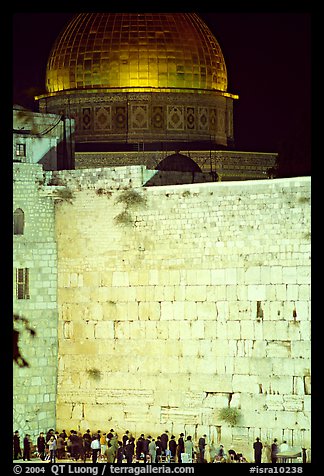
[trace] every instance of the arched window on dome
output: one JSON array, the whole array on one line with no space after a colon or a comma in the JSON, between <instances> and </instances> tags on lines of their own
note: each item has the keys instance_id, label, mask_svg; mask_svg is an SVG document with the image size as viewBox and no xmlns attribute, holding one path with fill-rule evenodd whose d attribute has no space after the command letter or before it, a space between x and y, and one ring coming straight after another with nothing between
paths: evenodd
<instances>
[{"instance_id":1,"label":"arched window on dome","mask_svg":"<svg viewBox=\"0 0 324 476\"><path fill-rule=\"evenodd\" d=\"M24 233L24 223L25 225L24 213L22 209L18 208L14 211L14 221L13 225L14 231L13 229L14 235L23 235Z\"/></svg>"}]
</instances>

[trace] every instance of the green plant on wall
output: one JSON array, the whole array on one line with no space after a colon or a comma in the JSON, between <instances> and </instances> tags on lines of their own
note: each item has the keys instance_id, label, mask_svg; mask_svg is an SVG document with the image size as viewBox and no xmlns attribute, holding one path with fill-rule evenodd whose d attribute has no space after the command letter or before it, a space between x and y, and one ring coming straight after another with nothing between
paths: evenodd
<instances>
[{"instance_id":1,"label":"green plant on wall","mask_svg":"<svg viewBox=\"0 0 324 476\"><path fill-rule=\"evenodd\" d=\"M219 418L232 426L235 426L238 422L240 417L240 413L238 409L237 408L225 407L220 410L219 414Z\"/></svg>"},{"instance_id":2,"label":"green plant on wall","mask_svg":"<svg viewBox=\"0 0 324 476\"><path fill-rule=\"evenodd\" d=\"M117 197L116 202L116 203L120 203L125 204L127 208L132 207L136 207L140 206L145 205L146 200L145 197L138 192L132 189L123 192Z\"/></svg>"},{"instance_id":3,"label":"green plant on wall","mask_svg":"<svg viewBox=\"0 0 324 476\"><path fill-rule=\"evenodd\" d=\"M111 190L107 190L101 187L101 188L96 189L96 193L97 195L101 195L101 196L105 195L109 198L111 197L112 193L112 191Z\"/></svg>"},{"instance_id":4,"label":"green plant on wall","mask_svg":"<svg viewBox=\"0 0 324 476\"><path fill-rule=\"evenodd\" d=\"M60 189L55 191L56 197L57 197L61 200L67 201L72 204L72 200L74 196L71 190L67 188L63 188L65 189Z\"/></svg>"},{"instance_id":5,"label":"green plant on wall","mask_svg":"<svg viewBox=\"0 0 324 476\"><path fill-rule=\"evenodd\" d=\"M119 225L130 225L134 223L130 214L127 210L125 210L116 216L114 218L115 223Z\"/></svg>"},{"instance_id":6,"label":"green plant on wall","mask_svg":"<svg viewBox=\"0 0 324 476\"><path fill-rule=\"evenodd\" d=\"M100 370L95 368L90 368L92 369L88 369L87 372L90 378L91 378L95 380L100 380L101 376L101 374Z\"/></svg>"},{"instance_id":7,"label":"green plant on wall","mask_svg":"<svg viewBox=\"0 0 324 476\"><path fill-rule=\"evenodd\" d=\"M124 205L124 209L121 213L114 217L115 223L119 225L133 225L134 221L129 210L143 206L146 204L146 198L138 192L132 189L123 191L116 199L115 202L120 203Z\"/></svg>"}]
</instances>

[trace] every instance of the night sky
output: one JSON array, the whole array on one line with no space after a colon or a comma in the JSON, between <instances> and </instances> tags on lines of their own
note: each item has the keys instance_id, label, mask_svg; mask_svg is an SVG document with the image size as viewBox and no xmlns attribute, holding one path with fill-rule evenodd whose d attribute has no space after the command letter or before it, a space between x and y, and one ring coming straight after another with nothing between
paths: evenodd
<instances>
[{"instance_id":1,"label":"night sky","mask_svg":"<svg viewBox=\"0 0 324 476\"><path fill-rule=\"evenodd\" d=\"M278 152L295 170L286 170L282 175L310 175L310 107L311 85L311 12L249 12L207 13L198 11L218 40L224 56L228 75L228 92L240 95L239 99L234 101L234 127L235 149L244 151ZM36 109L36 104L33 100L33 95L45 92L45 73L47 60L54 41L71 17L72 13L17 13L13 14L13 103Z\"/></svg>"}]
</instances>

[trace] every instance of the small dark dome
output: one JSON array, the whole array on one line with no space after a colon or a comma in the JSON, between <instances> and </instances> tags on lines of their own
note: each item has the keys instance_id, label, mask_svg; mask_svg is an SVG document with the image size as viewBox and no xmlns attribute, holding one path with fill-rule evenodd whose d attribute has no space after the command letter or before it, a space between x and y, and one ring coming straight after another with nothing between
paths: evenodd
<instances>
[{"instance_id":1,"label":"small dark dome","mask_svg":"<svg viewBox=\"0 0 324 476\"><path fill-rule=\"evenodd\" d=\"M202 172L201 168L197 164L197 163L187 156L177 152L168 156L161 161L156 167L157 170L166 171L191 172Z\"/></svg>"}]
</instances>

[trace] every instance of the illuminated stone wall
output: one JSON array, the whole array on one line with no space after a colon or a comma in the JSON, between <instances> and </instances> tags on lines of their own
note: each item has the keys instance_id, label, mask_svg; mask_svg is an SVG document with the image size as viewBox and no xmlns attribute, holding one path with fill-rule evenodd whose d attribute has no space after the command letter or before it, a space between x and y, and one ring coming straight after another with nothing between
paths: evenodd
<instances>
[{"instance_id":1,"label":"illuminated stone wall","mask_svg":"<svg viewBox=\"0 0 324 476\"><path fill-rule=\"evenodd\" d=\"M166 429L177 435L181 430L197 439L204 432L211 439L249 448L257 435L265 442L277 437L295 445L310 445L310 178L297 178L274 180L199 184L143 188L141 184L150 178L151 172L142 167L118 167L114 169L75 170L56 173L74 194L72 201L58 201L56 205L56 235L58 250L59 357L58 361L57 428L114 429L121 433L128 428L136 435L148 432L155 435ZM240 409L241 419L233 428L220 419L219 410L228 406ZM131 186L138 194L124 193Z\"/></svg>"},{"instance_id":2,"label":"illuminated stone wall","mask_svg":"<svg viewBox=\"0 0 324 476\"><path fill-rule=\"evenodd\" d=\"M56 412L57 354L57 323L58 319L57 306L57 253L55 235L55 220L53 199L41 195L40 189L46 178L41 165L35 164L18 164L14 165L13 176L14 181L13 190L13 210L20 209L24 212L24 234L13 236L13 311L29 321L30 327L35 330L36 335L33 339L22 325L18 327L21 331L19 342L22 354L29 364L29 368L20 368L14 364L13 375L13 431L18 430L23 437L28 432L32 437L34 442L39 432L55 426ZM16 269L28 269L28 295L23 299L17 299L17 284Z\"/></svg>"}]
</instances>

